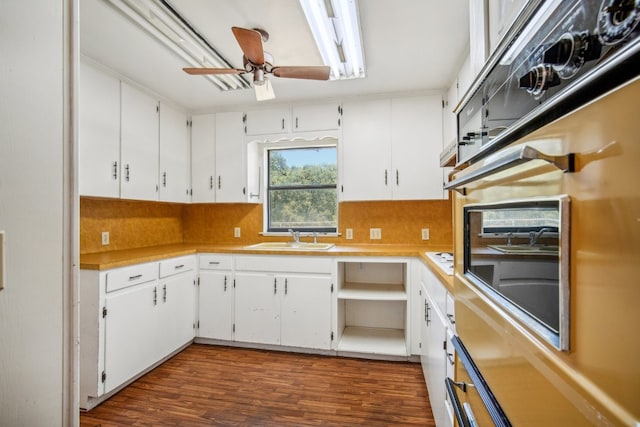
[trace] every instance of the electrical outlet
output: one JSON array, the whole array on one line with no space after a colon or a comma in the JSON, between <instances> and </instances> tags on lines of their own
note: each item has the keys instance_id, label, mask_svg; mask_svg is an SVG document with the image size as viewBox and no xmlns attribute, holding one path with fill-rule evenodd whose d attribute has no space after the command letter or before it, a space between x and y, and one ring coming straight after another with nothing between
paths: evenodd
<instances>
[{"instance_id":1,"label":"electrical outlet","mask_svg":"<svg viewBox=\"0 0 640 427\"><path fill-rule=\"evenodd\" d=\"M429 228L424 228L421 230L422 240L429 240L430 236L429 232Z\"/></svg>"},{"instance_id":2,"label":"electrical outlet","mask_svg":"<svg viewBox=\"0 0 640 427\"><path fill-rule=\"evenodd\" d=\"M370 239L373 240L380 240L381 238L381 229L379 228L370 228Z\"/></svg>"},{"instance_id":3,"label":"electrical outlet","mask_svg":"<svg viewBox=\"0 0 640 427\"><path fill-rule=\"evenodd\" d=\"M102 245L109 245L110 241L109 231L105 231L101 233L101 237Z\"/></svg>"},{"instance_id":4,"label":"electrical outlet","mask_svg":"<svg viewBox=\"0 0 640 427\"><path fill-rule=\"evenodd\" d=\"M241 236L241 228L239 227L235 227L234 230L234 237L236 238L240 238Z\"/></svg>"},{"instance_id":5,"label":"electrical outlet","mask_svg":"<svg viewBox=\"0 0 640 427\"><path fill-rule=\"evenodd\" d=\"M350 240L353 239L353 229L349 228L347 228L346 231L346 239Z\"/></svg>"}]
</instances>

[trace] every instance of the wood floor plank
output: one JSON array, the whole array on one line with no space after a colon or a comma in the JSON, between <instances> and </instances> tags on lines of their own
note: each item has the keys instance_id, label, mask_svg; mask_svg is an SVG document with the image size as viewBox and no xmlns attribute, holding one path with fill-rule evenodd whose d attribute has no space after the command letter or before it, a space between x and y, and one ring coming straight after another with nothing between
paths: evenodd
<instances>
[{"instance_id":1,"label":"wood floor plank","mask_svg":"<svg viewBox=\"0 0 640 427\"><path fill-rule=\"evenodd\" d=\"M155 426L180 426L191 427L210 425L239 426L401 426L406 425L435 426L420 364L312 355L194 344L127 387L91 411L80 413L80 427Z\"/></svg>"}]
</instances>

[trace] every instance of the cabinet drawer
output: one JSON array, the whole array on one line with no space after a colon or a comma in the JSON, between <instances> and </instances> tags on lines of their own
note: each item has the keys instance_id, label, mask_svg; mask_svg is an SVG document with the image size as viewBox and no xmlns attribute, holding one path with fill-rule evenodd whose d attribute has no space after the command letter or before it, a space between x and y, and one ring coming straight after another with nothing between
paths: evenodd
<instances>
[{"instance_id":1,"label":"cabinet drawer","mask_svg":"<svg viewBox=\"0 0 640 427\"><path fill-rule=\"evenodd\" d=\"M158 279L159 268L157 262L153 262L151 263L139 264L110 271L106 273L106 292L112 292L123 288Z\"/></svg>"},{"instance_id":2,"label":"cabinet drawer","mask_svg":"<svg viewBox=\"0 0 640 427\"><path fill-rule=\"evenodd\" d=\"M207 254L203 254L199 256L199 268L207 270L231 270L233 267L233 255Z\"/></svg>"},{"instance_id":3,"label":"cabinet drawer","mask_svg":"<svg viewBox=\"0 0 640 427\"><path fill-rule=\"evenodd\" d=\"M165 277L176 274L192 270L195 268L195 257L192 255L180 257L164 260L160 262L160 277Z\"/></svg>"},{"instance_id":4,"label":"cabinet drawer","mask_svg":"<svg viewBox=\"0 0 640 427\"><path fill-rule=\"evenodd\" d=\"M249 271L274 272L301 273L331 273L332 269L332 259L328 257L311 257L309 256L299 257L287 255L279 256L259 256L238 256L236 259L236 270Z\"/></svg>"}]
</instances>

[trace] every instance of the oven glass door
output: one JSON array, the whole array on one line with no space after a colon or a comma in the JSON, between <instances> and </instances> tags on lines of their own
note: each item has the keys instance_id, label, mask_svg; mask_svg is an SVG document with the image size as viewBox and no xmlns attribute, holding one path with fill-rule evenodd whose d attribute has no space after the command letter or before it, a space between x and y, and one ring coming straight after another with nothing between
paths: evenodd
<instances>
[{"instance_id":1,"label":"oven glass door","mask_svg":"<svg viewBox=\"0 0 640 427\"><path fill-rule=\"evenodd\" d=\"M569 196L552 198L505 201L500 203L467 205L464 209L464 273L471 283L480 288L497 303L559 349L568 351L569 317Z\"/></svg>"}]
</instances>

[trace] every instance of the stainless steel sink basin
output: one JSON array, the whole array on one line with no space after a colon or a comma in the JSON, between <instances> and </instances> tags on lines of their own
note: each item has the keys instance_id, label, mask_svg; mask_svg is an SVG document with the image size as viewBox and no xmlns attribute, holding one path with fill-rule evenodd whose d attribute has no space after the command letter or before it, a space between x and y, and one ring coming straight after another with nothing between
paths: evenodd
<instances>
[{"instance_id":1,"label":"stainless steel sink basin","mask_svg":"<svg viewBox=\"0 0 640 427\"><path fill-rule=\"evenodd\" d=\"M534 254L534 255L557 254L559 251L559 247L554 245L488 245L488 247L507 254L525 254L529 255Z\"/></svg>"},{"instance_id":2,"label":"stainless steel sink basin","mask_svg":"<svg viewBox=\"0 0 640 427\"><path fill-rule=\"evenodd\" d=\"M245 249L258 250L271 250L316 251L322 251L327 250L335 246L334 244L330 243L294 242L264 242L244 247Z\"/></svg>"}]
</instances>

